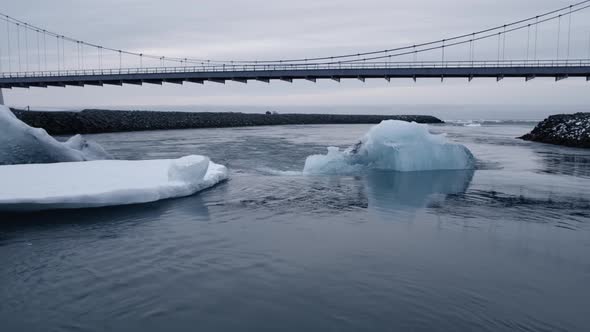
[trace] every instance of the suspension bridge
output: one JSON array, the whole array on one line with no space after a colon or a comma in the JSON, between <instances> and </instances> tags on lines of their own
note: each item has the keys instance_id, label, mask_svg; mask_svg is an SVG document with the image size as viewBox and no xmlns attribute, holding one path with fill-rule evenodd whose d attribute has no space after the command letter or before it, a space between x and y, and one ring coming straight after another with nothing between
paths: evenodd
<instances>
[{"instance_id":1,"label":"suspension bridge","mask_svg":"<svg viewBox=\"0 0 590 332\"><path fill-rule=\"evenodd\" d=\"M182 84L186 82L203 84L207 82L223 83L230 81L245 83L251 80L266 82L277 80L289 82L296 80L328 80L357 79L363 81L373 78L387 79L408 78L415 81L420 78L465 78L470 81L475 78L522 78L528 81L535 78L548 77L560 80L572 77L581 77L590 82L590 26L576 23L590 22L588 0L523 19L470 33L406 46L374 51L309 58L241 60L203 59L170 57L136 52L104 46L56 33L5 14L0 13L0 19L6 26L0 44L0 104L4 104L1 89L45 87L161 84L165 83Z\"/></svg>"}]
</instances>

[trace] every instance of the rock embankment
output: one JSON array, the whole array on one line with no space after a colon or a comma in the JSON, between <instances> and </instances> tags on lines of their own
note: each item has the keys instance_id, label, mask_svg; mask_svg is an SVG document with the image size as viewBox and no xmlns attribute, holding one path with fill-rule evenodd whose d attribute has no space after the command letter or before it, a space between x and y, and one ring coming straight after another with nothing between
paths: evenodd
<instances>
[{"instance_id":1,"label":"rock embankment","mask_svg":"<svg viewBox=\"0 0 590 332\"><path fill-rule=\"evenodd\" d=\"M13 110L14 114L29 126L43 128L50 134L55 135L80 134L132 131L176 129L231 127L281 125L322 124L371 124L390 119L416 122L421 123L444 123L439 119L432 116L416 115L343 115L321 114L259 114L219 112L214 113L202 112L169 112L135 111L86 110L79 112L52 112Z\"/></svg>"},{"instance_id":2,"label":"rock embankment","mask_svg":"<svg viewBox=\"0 0 590 332\"><path fill-rule=\"evenodd\" d=\"M574 114L563 114L551 116L538 124L530 133L520 137L525 140L573 147L590 148L590 113L576 113Z\"/></svg>"}]
</instances>

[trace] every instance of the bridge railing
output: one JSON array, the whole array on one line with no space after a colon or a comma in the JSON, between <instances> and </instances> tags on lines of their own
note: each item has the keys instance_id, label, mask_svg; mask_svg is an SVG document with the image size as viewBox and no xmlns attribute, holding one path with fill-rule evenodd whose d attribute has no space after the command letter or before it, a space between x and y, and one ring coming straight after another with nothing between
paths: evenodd
<instances>
[{"instance_id":1,"label":"bridge railing","mask_svg":"<svg viewBox=\"0 0 590 332\"><path fill-rule=\"evenodd\" d=\"M332 70L339 69L343 70L366 69L405 69L428 68L463 68L538 67L590 67L590 59L568 60L509 60L499 61L495 60L487 61L422 61L388 62L306 63L250 64L229 64L222 65L214 64L168 67L117 68L111 69L86 69L16 72L8 72L0 73L0 78L21 78L91 76L118 75L150 74L216 72L237 72L270 71L319 70Z\"/></svg>"}]
</instances>

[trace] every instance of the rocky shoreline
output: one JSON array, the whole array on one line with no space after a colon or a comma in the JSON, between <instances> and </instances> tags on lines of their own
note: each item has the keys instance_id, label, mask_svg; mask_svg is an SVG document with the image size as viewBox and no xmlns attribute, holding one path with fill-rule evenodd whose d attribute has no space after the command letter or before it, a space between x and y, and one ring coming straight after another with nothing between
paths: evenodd
<instances>
[{"instance_id":1,"label":"rocky shoreline","mask_svg":"<svg viewBox=\"0 0 590 332\"><path fill-rule=\"evenodd\" d=\"M50 135L86 134L116 132L176 129L236 127L278 125L327 124L375 124L388 119L434 124L444 122L434 116L418 115L355 115L309 114L260 114L220 112L172 112L138 111L88 110L77 112L53 111L29 111L12 109L13 113L21 120L32 127L44 128Z\"/></svg>"},{"instance_id":2,"label":"rocky shoreline","mask_svg":"<svg viewBox=\"0 0 590 332\"><path fill-rule=\"evenodd\" d=\"M590 113L576 113L574 114L565 114L553 115L542 121L529 133L519 138L525 140L572 147L586 148L590 148Z\"/></svg>"}]
</instances>

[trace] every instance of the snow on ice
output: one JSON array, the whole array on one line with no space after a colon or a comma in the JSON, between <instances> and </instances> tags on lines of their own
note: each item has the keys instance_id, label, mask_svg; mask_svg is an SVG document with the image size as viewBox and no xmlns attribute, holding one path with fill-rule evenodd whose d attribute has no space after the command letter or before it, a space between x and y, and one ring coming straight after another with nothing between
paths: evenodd
<instances>
[{"instance_id":1,"label":"snow on ice","mask_svg":"<svg viewBox=\"0 0 590 332\"><path fill-rule=\"evenodd\" d=\"M212 163L208 157L193 155L177 159L128 161L118 160L110 160L45 164L6 165L0 167L0 210L9 211L22 211L67 208L80 208L109 206L151 202L164 199L191 195L227 179L228 172L225 166Z\"/></svg>"}]
</instances>

